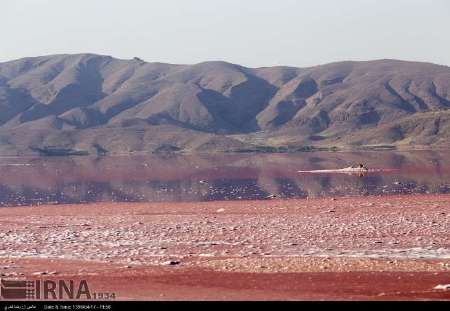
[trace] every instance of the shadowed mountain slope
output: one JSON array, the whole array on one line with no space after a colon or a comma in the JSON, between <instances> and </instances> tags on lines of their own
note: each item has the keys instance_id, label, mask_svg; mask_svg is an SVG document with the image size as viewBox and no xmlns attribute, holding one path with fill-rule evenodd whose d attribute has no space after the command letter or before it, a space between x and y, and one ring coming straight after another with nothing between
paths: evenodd
<instances>
[{"instance_id":1,"label":"shadowed mountain slope","mask_svg":"<svg viewBox=\"0 0 450 311\"><path fill-rule=\"evenodd\" d=\"M194 65L175 65L145 62L139 59L121 60L110 57L90 54L35 57L0 63L0 154L20 154L33 153L36 148L56 147L109 152L151 152L166 148L181 151L224 151L250 149L256 146L328 146L349 147L385 144L410 147L426 146L431 147L448 146L450 141L450 68L433 64L386 60L363 62L342 62L307 68L277 67L253 69L223 62L207 62Z\"/></svg>"}]
</instances>

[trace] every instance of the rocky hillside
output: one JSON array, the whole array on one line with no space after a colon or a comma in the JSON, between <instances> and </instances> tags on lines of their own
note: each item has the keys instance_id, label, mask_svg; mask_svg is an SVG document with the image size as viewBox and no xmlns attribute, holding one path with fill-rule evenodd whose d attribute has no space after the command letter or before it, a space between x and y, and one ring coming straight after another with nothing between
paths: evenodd
<instances>
[{"instance_id":1,"label":"rocky hillside","mask_svg":"<svg viewBox=\"0 0 450 311\"><path fill-rule=\"evenodd\" d=\"M125 60L91 54L47 56L21 59L0 64L0 154L32 154L50 149L79 151L95 153L164 152L171 151L204 152L283 149L300 150L310 146L319 147L358 148L386 145L409 148L450 146L450 68L431 64L388 60L364 62L343 62L308 68L275 67L254 69L223 62L209 62L192 65L175 65L145 62L139 59Z\"/></svg>"}]
</instances>

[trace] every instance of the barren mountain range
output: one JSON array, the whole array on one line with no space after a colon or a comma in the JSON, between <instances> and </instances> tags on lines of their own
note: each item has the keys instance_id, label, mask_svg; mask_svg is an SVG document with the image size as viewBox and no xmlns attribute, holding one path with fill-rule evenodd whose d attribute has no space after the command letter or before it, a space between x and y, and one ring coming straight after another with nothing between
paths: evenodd
<instances>
[{"instance_id":1,"label":"barren mountain range","mask_svg":"<svg viewBox=\"0 0 450 311\"><path fill-rule=\"evenodd\" d=\"M77 54L25 58L0 64L0 154L5 155L44 153L54 150L94 153L208 152L255 151L298 151L319 148L357 149L362 148L447 148L450 144L450 68L433 64L388 60L361 62L341 62L307 68L280 67L250 68L224 62L207 62L194 65L176 65L146 62L138 58L123 60L92 54Z\"/></svg>"}]
</instances>

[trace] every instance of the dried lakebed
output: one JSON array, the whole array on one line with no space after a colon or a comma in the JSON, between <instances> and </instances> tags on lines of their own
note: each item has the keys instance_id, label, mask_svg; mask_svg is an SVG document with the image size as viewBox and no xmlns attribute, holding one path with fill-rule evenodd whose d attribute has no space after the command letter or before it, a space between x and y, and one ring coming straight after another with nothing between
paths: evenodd
<instances>
[{"instance_id":1,"label":"dried lakebed","mask_svg":"<svg viewBox=\"0 0 450 311\"><path fill-rule=\"evenodd\" d=\"M65 270L56 263L64 262L74 269L76 275L83 275L80 268L90 264L102 268L91 272L101 278L116 273L133 273L140 270L141 277L168 270L170 275L198 270L229 275L265 274L280 275L319 273L323 276L333 273L430 273L446 284L450 282L450 195L415 195L411 196L369 197L330 199L215 202L191 203L108 203L6 208L0 209L0 269L3 277L40 276L64 275ZM26 260L39 260L45 264L30 265ZM438 299L450 298L444 289ZM429 289L433 293L431 285L439 280L430 279ZM116 272L102 271L108 266ZM302 298L295 295L284 298ZM181 297L196 298L187 294Z\"/></svg>"}]
</instances>

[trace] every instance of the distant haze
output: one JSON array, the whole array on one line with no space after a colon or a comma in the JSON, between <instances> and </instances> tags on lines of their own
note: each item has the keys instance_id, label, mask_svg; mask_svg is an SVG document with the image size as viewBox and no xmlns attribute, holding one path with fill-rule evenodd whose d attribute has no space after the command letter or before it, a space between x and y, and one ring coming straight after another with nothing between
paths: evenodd
<instances>
[{"instance_id":1,"label":"distant haze","mask_svg":"<svg viewBox=\"0 0 450 311\"><path fill-rule=\"evenodd\" d=\"M0 4L2 15L0 22L0 32L2 40L0 47L0 62L30 56L66 53L82 53L86 52L110 55L128 59L136 56L148 61L189 64L212 60L222 60L252 67L286 65L303 67L343 60L398 59L431 62L450 66L450 1L444 0L307 0L136 0L2 0Z\"/></svg>"}]
</instances>

